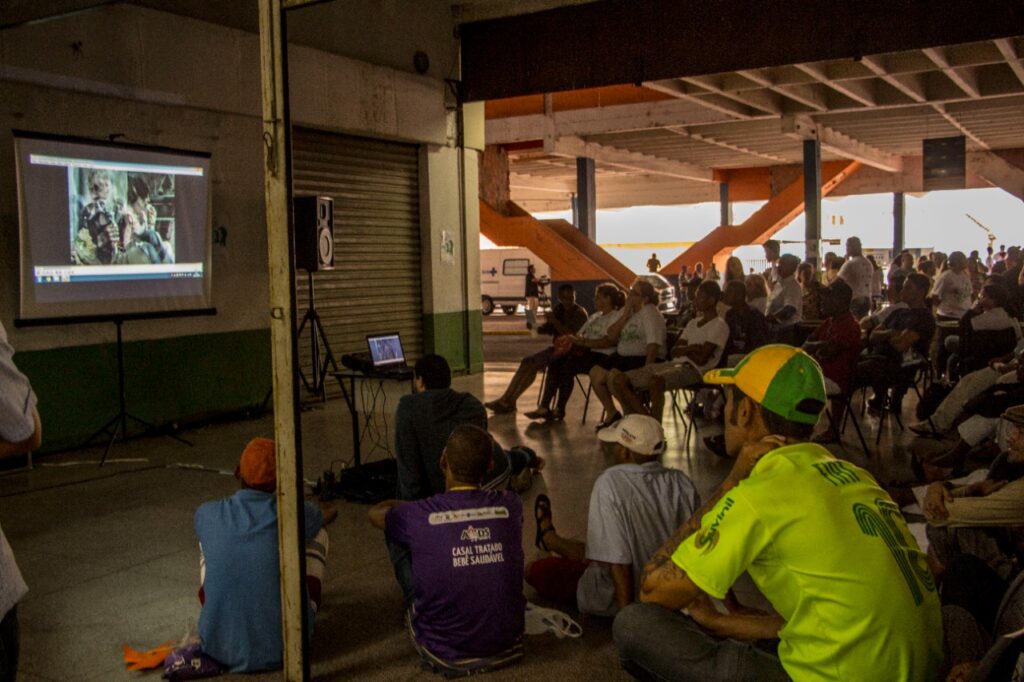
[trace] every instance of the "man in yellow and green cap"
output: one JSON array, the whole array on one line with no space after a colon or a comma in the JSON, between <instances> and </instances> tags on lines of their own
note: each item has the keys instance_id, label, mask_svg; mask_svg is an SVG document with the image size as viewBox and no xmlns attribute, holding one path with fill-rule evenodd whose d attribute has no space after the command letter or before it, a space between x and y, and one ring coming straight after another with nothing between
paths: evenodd
<instances>
[{"instance_id":1,"label":"man in yellow and green cap","mask_svg":"<svg viewBox=\"0 0 1024 682\"><path fill-rule=\"evenodd\" d=\"M639 603L621 610L614 623L614 637L624 669L640 679L689 680L932 680L942 660L942 620L933 578L896 505L866 471L834 457L821 446L808 441L827 401L820 366L803 351L786 345L768 345L749 353L735 368L707 372L704 381L726 386L726 450L737 459L732 471L709 501L661 547L645 568ZM745 571L779 614L768 614L739 606L730 589ZM728 614L715 609L708 596L723 600Z\"/></svg>"}]
</instances>

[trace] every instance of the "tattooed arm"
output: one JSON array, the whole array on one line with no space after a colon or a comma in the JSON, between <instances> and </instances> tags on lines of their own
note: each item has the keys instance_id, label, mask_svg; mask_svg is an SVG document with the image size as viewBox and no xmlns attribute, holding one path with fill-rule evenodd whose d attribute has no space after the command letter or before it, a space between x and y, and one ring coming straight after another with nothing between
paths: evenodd
<instances>
[{"instance_id":1,"label":"tattooed arm","mask_svg":"<svg viewBox=\"0 0 1024 682\"><path fill-rule=\"evenodd\" d=\"M786 443L785 439L777 436L768 436L744 445L729 475L710 497L658 550L645 566L641 584L640 601L654 603L676 610L687 607L702 592L672 560L671 556L682 542L700 528L703 517L731 490L748 476L761 457Z\"/></svg>"}]
</instances>

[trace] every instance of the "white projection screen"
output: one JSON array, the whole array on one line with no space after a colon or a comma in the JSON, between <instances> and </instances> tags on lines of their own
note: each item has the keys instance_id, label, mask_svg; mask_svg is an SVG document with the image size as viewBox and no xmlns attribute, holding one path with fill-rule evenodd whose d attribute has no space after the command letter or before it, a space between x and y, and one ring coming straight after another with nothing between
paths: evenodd
<instances>
[{"instance_id":1,"label":"white projection screen","mask_svg":"<svg viewBox=\"0 0 1024 682\"><path fill-rule=\"evenodd\" d=\"M209 311L211 305L210 154L151 147L116 144L14 131L19 215L20 277L20 316L23 321L92 318L103 319Z\"/></svg>"}]
</instances>

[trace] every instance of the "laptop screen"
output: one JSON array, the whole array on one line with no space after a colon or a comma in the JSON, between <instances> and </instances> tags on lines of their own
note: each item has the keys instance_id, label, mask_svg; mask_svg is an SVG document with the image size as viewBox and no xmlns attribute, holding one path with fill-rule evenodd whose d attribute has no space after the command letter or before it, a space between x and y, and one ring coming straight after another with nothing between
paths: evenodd
<instances>
[{"instance_id":1,"label":"laptop screen","mask_svg":"<svg viewBox=\"0 0 1024 682\"><path fill-rule=\"evenodd\" d=\"M406 363L399 333L395 332L387 334L366 336L370 355L374 367L386 367L398 364L400 365Z\"/></svg>"}]
</instances>

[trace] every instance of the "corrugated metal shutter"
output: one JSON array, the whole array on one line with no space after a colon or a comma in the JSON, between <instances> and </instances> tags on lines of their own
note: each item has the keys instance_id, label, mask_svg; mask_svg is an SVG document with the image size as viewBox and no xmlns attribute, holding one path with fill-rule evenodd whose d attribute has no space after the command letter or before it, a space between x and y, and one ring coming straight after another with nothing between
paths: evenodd
<instances>
[{"instance_id":1,"label":"corrugated metal shutter","mask_svg":"<svg viewBox=\"0 0 1024 682\"><path fill-rule=\"evenodd\" d=\"M423 353L421 265L421 243L419 213L418 147L411 145L297 128L293 132L293 178L295 195L324 195L334 199L335 269L315 274L315 305L338 363L343 353L366 352L366 334L399 330L409 363ZM303 270L297 274L297 310L300 321L308 305L308 280ZM307 331L299 340L300 364L310 377L310 344ZM327 381L328 395L340 393L335 382Z\"/></svg>"}]
</instances>

